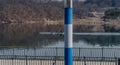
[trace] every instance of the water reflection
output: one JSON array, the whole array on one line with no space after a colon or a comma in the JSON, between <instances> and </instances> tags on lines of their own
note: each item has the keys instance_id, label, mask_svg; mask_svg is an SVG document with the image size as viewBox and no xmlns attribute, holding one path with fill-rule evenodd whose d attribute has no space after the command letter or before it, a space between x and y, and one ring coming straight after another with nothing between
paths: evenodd
<instances>
[{"instance_id":1,"label":"water reflection","mask_svg":"<svg viewBox=\"0 0 120 65\"><path fill-rule=\"evenodd\" d=\"M91 35L88 36L88 35L85 36L77 35L72 36L74 37L73 40L74 38L73 46L76 47L98 47L96 48L101 47L119 47L120 43L120 39L119 41L120 37L120 36L101 36L93 35L95 36ZM59 47L64 47L64 36L62 35L42 35L43 37L41 41L40 42L40 38L39 41L38 46L44 46Z\"/></svg>"},{"instance_id":2,"label":"water reflection","mask_svg":"<svg viewBox=\"0 0 120 65\"><path fill-rule=\"evenodd\" d=\"M96 35L92 36L94 35L90 36L91 35L87 36L89 35L85 36L75 35L73 37L74 41L73 46L76 47L115 47L120 46L120 39L119 41L120 37L120 36L98 36ZM60 47L64 47L64 36L62 35L40 35L35 38L32 39L36 39L35 40L31 42L32 41L28 42L16 42L18 43L14 42L16 43L12 42L13 43L9 42L5 43L1 42L0 45L3 46L35 46L33 47L37 46L40 47L49 46Z\"/></svg>"}]
</instances>

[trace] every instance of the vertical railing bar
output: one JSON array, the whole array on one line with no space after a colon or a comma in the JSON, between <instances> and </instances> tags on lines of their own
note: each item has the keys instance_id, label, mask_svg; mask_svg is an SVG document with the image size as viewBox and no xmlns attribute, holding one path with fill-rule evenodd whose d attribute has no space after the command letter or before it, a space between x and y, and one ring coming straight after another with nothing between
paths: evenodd
<instances>
[{"instance_id":1,"label":"vertical railing bar","mask_svg":"<svg viewBox=\"0 0 120 65\"><path fill-rule=\"evenodd\" d=\"M91 53L91 57L93 57L92 54L92 48L90 52L91 52L90 55Z\"/></svg>"},{"instance_id":2,"label":"vertical railing bar","mask_svg":"<svg viewBox=\"0 0 120 65\"><path fill-rule=\"evenodd\" d=\"M81 51L79 47L79 58L80 60L80 54L81 56L80 52L81 54L80 50Z\"/></svg>"},{"instance_id":3,"label":"vertical railing bar","mask_svg":"<svg viewBox=\"0 0 120 65\"><path fill-rule=\"evenodd\" d=\"M34 54L35 60L37 56L36 55L36 47L34 47Z\"/></svg>"},{"instance_id":4,"label":"vertical railing bar","mask_svg":"<svg viewBox=\"0 0 120 65\"><path fill-rule=\"evenodd\" d=\"M105 48L102 48L102 59L103 57L103 49Z\"/></svg>"}]
</instances>

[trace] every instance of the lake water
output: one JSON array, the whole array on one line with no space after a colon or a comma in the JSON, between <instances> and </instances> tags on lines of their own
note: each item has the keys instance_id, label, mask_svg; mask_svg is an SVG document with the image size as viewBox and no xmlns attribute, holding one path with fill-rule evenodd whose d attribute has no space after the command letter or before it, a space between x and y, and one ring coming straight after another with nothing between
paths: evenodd
<instances>
[{"instance_id":1,"label":"lake water","mask_svg":"<svg viewBox=\"0 0 120 65\"><path fill-rule=\"evenodd\" d=\"M111 35L105 36L107 35L74 35L73 38L73 47L88 48L119 48L120 46L120 36L119 35L117 36ZM64 36L62 35L42 35L45 37L41 42L40 40L38 44L40 44L37 46L41 46L43 44L44 47L64 47Z\"/></svg>"},{"instance_id":2,"label":"lake water","mask_svg":"<svg viewBox=\"0 0 120 65\"><path fill-rule=\"evenodd\" d=\"M74 35L73 38L73 42L74 40L73 45L74 49L73 50L73 55L76 56L80 56L84 57L82 56L93 57L120 57L120 36L103 36L105 35L100 36L94 35L95 36L91 35L83 35L85 36L79 35ZM3 48L1 48L0 51L0 55L21 55L36 56L57 56L55 55L60 56L64 56L64 36L62 35L39 35L39 39L33 43L29 43L29 44L24 43L24 47L15 47L7 48L9 47ZM21 44L17 45L18 46ZM27 47L28 46L30 47Z\"/></svg>"},{"instance_id":3,"label":"lake water","mask_svg":"<svg viewBox=\"0 0 120 65\"><path fill-rule=\"evenodd\" d=\"M90 44L85 41L81 40L77 41L79 42L74 42L73 45L73 47L88 48L119 48L120 46L114 45L112 45L112 46L108 44L108 46L99 46L101 45L96 43L95 45ZM58 41L52 44L48 44L47 46L44 47L64 47L64 41Z\"/></svg>"}]
</instances>

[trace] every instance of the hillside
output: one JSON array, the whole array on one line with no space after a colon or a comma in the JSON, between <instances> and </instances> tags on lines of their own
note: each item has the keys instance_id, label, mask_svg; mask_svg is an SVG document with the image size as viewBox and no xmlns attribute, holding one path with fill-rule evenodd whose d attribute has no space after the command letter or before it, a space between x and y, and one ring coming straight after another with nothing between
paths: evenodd
<instances>
[{"instance_id":1,"label":"hillside","mask_svg":"<svg viewBox=\"0 0 120 65\"><path fill-rule=\"evenodd\" d=\"M64 8L63 5L64 5L63 2L52 1L46 0L44 2L41 0L0 0L0 21L9 22L9 23L12 22L19 22L32 21L30 20L35 21L39 21L43 19L44 18L52 20L59 20L63 19ZM86 0L85 2L81 2L75 1L74 4L74 18L79 18L94 17L94 15L90 12L104 10L103 8L116 7L120 7L120 3L119 0Z\"/></svg>"},{"instance_id":2,"label":"hillside","mask_svg":"<svg viewBox=\"0 0 120 65\"><path fill-rule=\"evenodd\" d=\"M54 6L43 4L37 4L32 2L28 3L23 4L25 3L15 3L13 4L12 2L8 3L7 2L0 5L0 20L3 22L11 23L12 22L18 22L33 21L39 21L43 19L44 18L46 18L54 20L58 19L62 19L64 17L62 16L63 12L62 9ZM53 15L54 14L56 15Z\"/></svg>"},{"instance_id":3,"label":"hillside","mask_svg":"<svg viewBox=\"0 0 120 65\"><path fill-rule=\"evenodd\" d=\"M20 42L33 42L40 39L41 41L42 37L43 36L39 37L39 33L40 31L49 32L47 31L54 32L59 32L64 31L63 27L63 21L64 15L63 17L64 12L64 9L63 2L52 1L48 0L49 1L45 0L44 2L39 0L0 0L0 42L7 42L11 43ZM88 0L84 2L82 2L74 1L74 9L73 14L74 20L74 24L77 24L75 25L74 26L74 32L120 32L120 27L117 23L117 25L112 24L108 21L105 22L101 20L102 19L98 16L98 12L100 12L101 13L100 9L101 11L102 9L102 13L104 12L104 8L102 7L108 8L112 6L113 5L109 5L110 2L113 2L109 0ZM120 0L115 0L115 7L119 7L120 2L117 2ZM98 23L103 23L99 25ZM108 3L108 4L106 3L107 1ZM120 22L118 21L117 21L118 23ZM109 24L104 24L107 23Z\"/></svg>"}]
</instances>

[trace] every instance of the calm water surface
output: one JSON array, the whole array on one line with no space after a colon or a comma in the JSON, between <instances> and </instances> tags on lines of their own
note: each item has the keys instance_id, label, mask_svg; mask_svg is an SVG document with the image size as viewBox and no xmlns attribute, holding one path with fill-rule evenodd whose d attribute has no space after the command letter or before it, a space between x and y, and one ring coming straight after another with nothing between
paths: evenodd
<instances>
[{"instance_id":1,"label":"calm water surface","mask_svg":"<svg viewBox=\"0 0 120 65\"><path fill-rule=\"evenodd\" d=\"M119 48L120 46L120 36L101 36L93 35L95 36L91 35L88 36L87 34L86 36L74 35L73 40L73 47L88 48L104 48L102 47L107 48ZM64 36L61 36L57 35L59 36L55 35L57 36L53 35L47 35L49 36L45 38L42 42L43 46L48 47L64 47ZM38 42L41 43L37 46L41 46L39 45L42 43ZM47 45L44 45L45 44Z\"/></svg>"},{"instance_id":2,"label":"calm water surface","mask_svg":"<svg viewBox=\"0 0 120 65\"><path fill-rule=\"evenodd\" d=\"M87 36L89 35L85 36L75 35L73 37L74 40L73 45L74 49L73 50L73 55L76 56L81 56L96 57L120 57L120 36L95 36L97 35L93 36ZM0 55L21 55L36 56L56 56L56 55L60 56L64 56L64 48L56 48L59 47L64 47L64 36L62 35L40 35L38 40L33 43L29 43L29 44L24 43L24 47L20 47L16 48L18 47L13 48L15 47L9 48L1 48L0 51ZM21 44L17 45L16 43L16 46L18 46ZM30 47L27 47L28 46ZM38 48L35 48L36 47Z\"/></svg>"}]
</instances>

